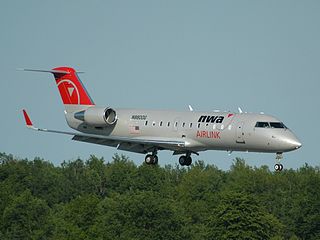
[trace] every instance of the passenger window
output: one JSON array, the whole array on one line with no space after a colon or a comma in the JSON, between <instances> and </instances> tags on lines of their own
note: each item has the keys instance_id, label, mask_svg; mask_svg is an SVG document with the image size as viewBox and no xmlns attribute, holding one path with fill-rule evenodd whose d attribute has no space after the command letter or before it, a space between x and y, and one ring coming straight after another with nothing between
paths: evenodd
<instances>
[{"instance_id":1,"label":"passenger window","mask_svg":"<svg viewBox=\"0 0 320 240\"><path fill-rule=\"evenodd\" d=\"M159 126L161 127L163 122L161 120Z\"/></svg>"},{"instance_id":2,"label":"passenger window","mask_svg":"<svg viewBox=\"0 0 320 240\"><path fill-rule=\"evenodd\" d=\"M198 123L198 128L200 128L200 123Z\"/></svg>"},{"instance_id":3,"label":"passenger window","mask_svg":"<svg viewBox=\"0 0 320 240\"><path fill-rule=\"evenodd\" d=\"M270 127L268 122L257 122L255 126L255 127L260 128L269 128Z\"/></svg>"},{"instance_id":4,"label":"passenger window","mask_svg":"<svg viewBox=\"0 0 320 240\"><path fill-rule=\"evenodd\" d=\"M178 125L178 122L175 122L175 127L179 126Z\"/></svg>"},{"instance_id":5,"label":"passenger window","mask_svg":"<svg viewBox=\"0 0 320 240\"><path fill-rule=\"evenodd\" d=\"M170 122L168 122L167 125L168 128L170 126Z\"/></svg>"},{"instance_id":6,"label":"passenger window","mask_svg":"<svg viewBox=\"0 0 320 240\"><path fill-rule=\"evenodd\" d=\"M153 121L152 126L155 126L157 124L154 122Z\"/></svg>"},{"instance_id":7,"label":"passenger window","mask_svg":"<svg viewBox=\"0 0 320 240\"><path fill-rule=\"evenodd\" d=\"M183 122L182 127L185 127L185 123L184 124Z\"/></svg>"},{"instance_id":8,"label":"passenger window","mask_svg":"<svg viewBox=\"0 0 320 240\"><path fill-rule=\"evenodd\" d=\"M192 128L192 123L190 123L190 128Z\"/></svg>"},{"instance_id":9,"label":"passenger window","mask_svg":"<svg viewBox=\"0 0 320 240\"><path fill-rule=\"evenodd\" d=\"M145 123L145 126L147 126L148 122L147 120Z\"/></svg>"}]
</instances>

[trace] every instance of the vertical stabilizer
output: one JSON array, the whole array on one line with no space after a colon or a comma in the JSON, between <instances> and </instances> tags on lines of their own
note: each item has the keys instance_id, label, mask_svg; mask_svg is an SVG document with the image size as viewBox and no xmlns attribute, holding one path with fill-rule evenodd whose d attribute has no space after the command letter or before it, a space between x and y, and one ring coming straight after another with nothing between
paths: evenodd
<instances>
[{"instance_id":1,"label":"vertical stabilizer","mask_svg":"<svg viewBox=\"0 0 320 240\"><path fill-rule=\"evenodd\" d=\"M67 122L70 127L75 128L79 125L79 121L74 118L74 113L85 110L95 105L81 81L78 76L76 71L72 68L68 67L58 67L51 70L49 70L21 69L25 71L42 72L53 73L65 110L65 115ZM24 114L27 120L26 114Z\"/></svg>"},{"instance_id":2,"label":"vertical stabilizer","mask_svg":"<svg viewBox=\"0 0 320 240\"><path fill-rule=\"evenodd\" d=\"M73 68L67 67L58 67L51 70L54 75L59 92L63 102L63 104L68 105L94 105L94 103L87 91L83 85L76 72Z\"/></svg>"}]
</instances>

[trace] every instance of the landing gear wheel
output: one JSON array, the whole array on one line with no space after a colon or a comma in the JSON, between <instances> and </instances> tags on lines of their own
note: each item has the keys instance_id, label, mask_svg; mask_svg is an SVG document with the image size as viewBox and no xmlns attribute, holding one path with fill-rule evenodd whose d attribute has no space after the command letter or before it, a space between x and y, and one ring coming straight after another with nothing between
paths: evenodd
<instances>
[{"instance_id":1,"label":"landing gear wheel","mask_svg":"<svg viewBox=\"0 0 320 240\"><path fill-rule=\"evenodd\" d=\"M280 152L276 154L276 160L277 162L274 167L275 171L279 172L283 170L283 166L284 165L280 164L280 162L283 158L282 153Z\"/></svg>"},{"instance_id":2,"label":"landing gear wheel","mask_svg":"<svg viewBox=\"0 0 320 240\"><path fill-rule=\"evenodd\" d=\"M147 154L149 155L146 155L145 159L145 163L149 165L153 163L153 156L151 154Z\"/></svg>"},{"instance_id":3,"label":"landing gear wheel","mask_svg":"<svg viewBox=\"0 0 320 240\"><path fill-rule=\"evenodd\" d=\"M277 171L282 171L283 169L283 165L281 164L275 164L274 168L276 172Z\"/></svg>"},{"instance_id":4,"label":"landing gear wheel","mask_svg":"<svg viewBox=\"0 0 320 240\"><path fill-rule=\"evenodd\" d=\"M146 155L145 159L145 163L149 165L152 165L150 164L154 165L158 163L158 157L157 155L153 155L150 154Z\"/></svg>"},{"instance_id":5,"label":"landing gear wheel","mask_svg":"<svg viewBox=\"0 0 320 240\"><path fill-rule=\"evenodd\" d=\"M189 155L187 158L186 156L186 163L185 164L186 166L190 166L192 163L192 159Z\"/></svg>"},{"instance_id":6,"label":"landing gear wheel","mask_svg":"<svg viewBox=\"0 0 320 240\"><path fill-rule=\"evenodd\" d=\"M179 158L179 162L181 166L190 166L192 163L192 158L189 156L182 156Z\"/></svg>"},{"instance_id":7,"label":"landing gear wheel","mask_svg":"<svg viewBox=\"0 0 320 240\"><path fill-rule=\"evenodd\" d=\"M158 157L159 156L155 155L153 157L153 163L154 165L158 164Z\"/></svg>"},{"instance_id":8,"label":"landing gear wheel","mask_svg":"<svg viewBox=\"0 0 320 240\"><path fill-rule=\"evenodd\" d=\"M180 156L179 161L180 165L182 166L186 165L186 156Z\"/></svg>"},{"instance_id":9,"label":"landing gear wheel","mask_svg":"<svg viewBox=\"0 0 320 240\"><path fill-rule=\"evenodd\" d=\"M278 164L280 165L280 171L284 170L283 169L283 165L282 164Z\"/></svg>"}]
</instances>

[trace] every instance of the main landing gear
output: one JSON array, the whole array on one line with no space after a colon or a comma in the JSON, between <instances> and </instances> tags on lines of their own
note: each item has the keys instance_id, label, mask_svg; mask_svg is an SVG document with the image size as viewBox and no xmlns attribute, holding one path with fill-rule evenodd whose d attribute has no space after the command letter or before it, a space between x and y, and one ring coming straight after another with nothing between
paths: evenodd
<instances>
[{"instance_id":1,"label":"main landing gear","mask_svg":"<svg viewBox=\"0 0 320 240\"><path fill-rule=\"evenodd\" d=\"M283 166L280 162L283 158L282 153L277 153L276 156L276 160L277 162L274 166L275 171L279 172L283 170Z\"/></svg>"},{"instance_id":2,"label":"main landing gear","mask_svg":"<svg viewBox=\"0 0 320 240\"><path fill-rule=\"evenodd\" d=\"M183 166L190 166L192 163L191 153L188 153L184 156L185 155L181 156L180 155L179 162L182 167Z\"/></svg>"},{"instance_id":3,"label":"main landing gear","mask_svg":"<svg viewBox=\"0 0 320 240\"><path fill-rule=\"evenodd\" d=\"M146 155L145 159L145 163L149 165L155 165L159 162L158 161L157 151L156 150L151 154Z\"/></svg>"},{"instance_id":4,"label":"main landing gear","mask_svg":"<svg viewBox=\"0 0 320 240\"><path fill-rule=\"evenodd\" d=\"M145 163L149 165L154 165L158 164L158 160L157 151L155 151L151 154L146 155L145 159ZM190 166L192 163L191 153L187 153L186 155L180 156L179 161L180 165L183 166Z\"/></svg>"}]
</instances>

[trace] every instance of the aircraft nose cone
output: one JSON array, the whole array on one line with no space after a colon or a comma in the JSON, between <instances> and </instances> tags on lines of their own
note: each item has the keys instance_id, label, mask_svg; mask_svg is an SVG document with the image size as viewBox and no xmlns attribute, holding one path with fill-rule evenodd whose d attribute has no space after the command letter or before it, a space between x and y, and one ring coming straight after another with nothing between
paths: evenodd
<instances>
[{"instance_id":1,"label":"aircraft nose cone","mask_svg":"<svg viewBox=\"0 0 320 240\"><path fill-rule=\"evenodd\" d=\"M291 131L287 130L288 131L283 132L280 134L274 137L274 138L278 140L278 141L275 142L275 148L276 148L280 151L286 152L289 151L293 151L298 149L303 145Z\"/></svg>"},{"instance_id":2,"label":"aircraft nose cone","mask_svg":"<svg viewBox=\"0 0 320 240\"><path fill-rule=\"evenodd\" d=\"M293 144L296 149L299 149L302 145L302 143L298 141Z\"/></svg>"},{"instance_id":3,"label":"aircraft nose cone","mask_svg":"<svg viewBox=\"0 0 320 240\"><path fill-rule=\"evenodd\" d=\"M293 135L291 136L285 140L289 146L290 149L294 150L299 149L302 145L302 143Z\"/></svg>"}]
</instances>

